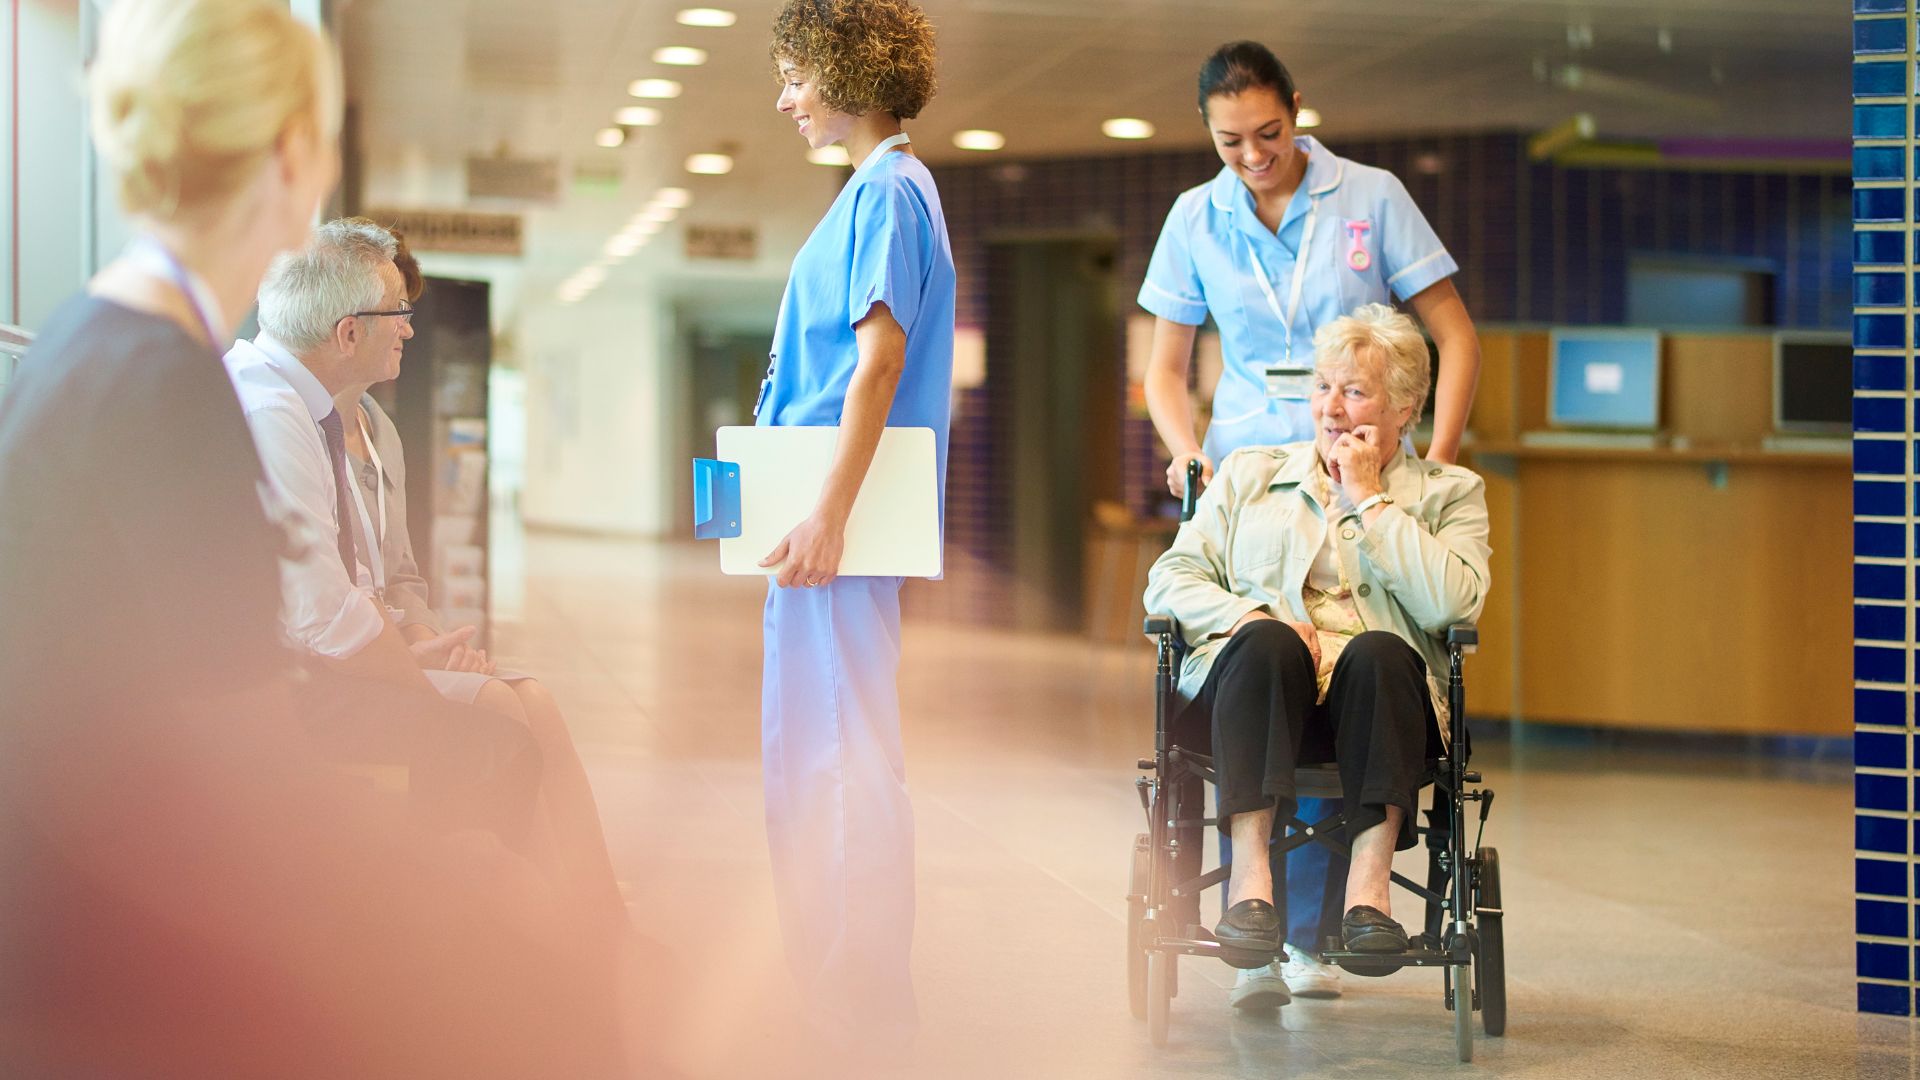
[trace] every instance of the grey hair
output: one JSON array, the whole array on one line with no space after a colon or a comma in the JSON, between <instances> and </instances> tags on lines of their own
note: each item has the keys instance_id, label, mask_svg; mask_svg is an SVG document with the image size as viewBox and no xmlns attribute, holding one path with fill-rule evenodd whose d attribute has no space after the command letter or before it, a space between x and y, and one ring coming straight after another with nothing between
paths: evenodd
<instances>
[{"instance_id":1,"label":"grey hair","mask_svg":"<svg viewBox=\"0 0 1920 1080\"><path fill-rule=\"evenodd\" d=\"M385 290L380 276L382 265L391 265L399 247L390 231L369 222L344 220L329 221L315 228L304 247L278 256L269 267L258 292L258 323L263 330L296 353L316 347L330 338L339 321L355 312L378 307Z\"/></svg>"},{"instance_id":2,"label":"grey hair","mask_svg":"<svg viewBox=\"0 0 1920 1080\"><path fill-rule=\"evenodd\" d=\"M1316 372L1355 367L1363 352L1381 361L1388 400L1393 408L1412 406L1410 424L1421 420L1432 385L1427 343L1412 319L1384 304L1366 304L1320 328L1315 334Z\"/></svg>"}]
</instances>

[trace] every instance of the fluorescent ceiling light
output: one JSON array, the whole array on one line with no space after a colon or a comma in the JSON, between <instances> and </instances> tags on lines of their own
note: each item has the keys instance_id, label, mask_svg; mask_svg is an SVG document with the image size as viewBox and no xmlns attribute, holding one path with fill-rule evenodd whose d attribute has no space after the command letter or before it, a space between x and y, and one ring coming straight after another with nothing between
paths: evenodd
<instances>
[{"instance_id":1,"label":"fluorescent ceiling light","mask_svg":"<svg viewBox=\"0 0 1920 1080\"><path fill-rule=\"evenodd\" d=\"M670 99L679 97L683 89L681 84L673 80L658 78L646 78L637 80L629 84L628 92L631 97L650 99Z\"/></svg>"},{"instance_id":2,"label":"fluorescent ceiling light","mask_svg":"<svg viewBox=\"0 0 1920 1080\"><path fill-rule=\"evenodd\" d=\"M692 8L679 11L675 19L679 24L687 26L725 28L735 24L736 16L733 12L714 8Z\"/></svg>"},{"instance_id":3,"label":"fluorescent ceiling light","mask_svg":"<svg viewBox=\"0 0 1920 1080\"><path fill-rule=\"evenodd\" d=\"M612 238L608 241L603 250L606 256L613 259L623 259L629 257L643 247L647 238L623 233Z\"/></svg>"},{"instance_id":4,"label":"fluorescent ceiling light","mask_svg":"<svg viewBox=\"0 0 1920 1080\"><path fill-rule=\"evenodd\" d=\"M672 221L679 212L676 208L663 206L650 206L639 213L638 219L642 221L651 221L664 223Z\"/></svg>"},{"instance_id":5,"label":"fluorescent ceiling light","mask_svg":"<svg viewBox=\"0 0 1920 1080\"><path fill-rule=\"evenodd\" d=\"M688 172L700 175L723 175L729 173L733 166L733 160L729 155L714 153L693 154L686 159L685 167Z\"/></svg>"},{"instance_id":6,"label":"fluorescent ceiling light","mask_svg":"<svg viewBox=\"0 0 1920 1080\"><path fill-rule=\"evenodd\" d=\"M1101 123L1102 133L1111 138L1135 140L1151 138L1155 133L1155 128L1149 121L1133 118L1114 118Z\"/></svg>"},{"instance_id":7,"label":"fluorescent ceiling light","mask_svg":"<svg viewBox=\"0 0 1920 1080\"><path fill-rule=\"evenodd\" d=\"M971 129L957 132L952 139L954 145L958 148L977 151L995 151L1003 148L1006 141L1002 133L989 130Z\"/></svg>"},{"instance_id":8,"label":"fluorescent ceiling light","mask_svg":"<svg viewBox=\"0 0 1920 1080\"><path fill-rule=\"evenodd\" d=\"M1321 113L1312 108L1301 108L1298 113L1296 120L1296 126L1301 129L1309 129L1319 127L1322 123Z\"/></svg>"},{"instance_id":9,"label":"fluorescent ceiling light","mask_svg":"<svg viewBox=\"0 0 1920 1080\"><path fill-rule=\"evenodd\" d=\"M837 144L809 150L806 156L808 161L817 165L832 166L847 166L851 164L849 153L844 146Z\"/></svg>"},{"instance_id":10,"label":"fluorescent ceiling light","mask_svg":"<svg viewBox=\"0 0 1920 1080\"><path fill-rule=\"evenodd\" d=\"M654 51L652 59L657 63L672 66L699 66L705 64L708 57L706 51L698 48L682 46L669 46Z\"/></svg>"},{"instance_id":11,"label":"fluorescent ceiling light","mask_svg":"<svg viewBox=\"0 0 1920 1080\"><path fill-rule=\"evenodd\" d=\"M650 237L660 232L664 227L665 222L655 219L642 219L630 223L626 231L628 234L639 237Z\"/></svg>"},{"instance_id":12,"label":"fluorescent ceiling light","mask_svg":"<svg viewBox=\"0 0 1920 1080\"><path fill-rule=\"evenodd\" d=\"M651 205L682 209L691 204L691 194L686 188L672 187L666 187L656 192L651 201Z\"/></svg>"},{"instance_id":13,"label":"fluorescent ceiling light","mask_svg":"<svg viewBox=\"0 0 1920 1080\"><path fill-rule=\"evenodd\" d=\"M661 122L662 116L659 110L643 106L626 106L615 111L614 118L616 123L625 126L655 126Z\"/></svg>"},{"instance_id":14,"label":"fluorescent ceiling light","mask_svg":"<svg viewBox=\"0 0 1920 1080\"><path fill-rule=\"evenodd\" d=\"M626 136L624 131L618 127L609 127L601 129L597 134L595 141L602 148L615 148L620 146L624 143Z\"/></svg>"}]
</instances>

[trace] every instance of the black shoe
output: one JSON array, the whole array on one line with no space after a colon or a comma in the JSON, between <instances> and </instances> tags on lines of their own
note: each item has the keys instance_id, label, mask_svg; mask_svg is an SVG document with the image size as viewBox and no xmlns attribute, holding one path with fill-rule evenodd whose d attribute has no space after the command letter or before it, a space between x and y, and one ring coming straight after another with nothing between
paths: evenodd
<instances>
[{"instance_id":1,"label":"black shoe","mask_svg":"<svg viewBox=\"0 0 1920 1080\"><path fill-rule=\"evenodd\" d=\"M1370 906L1357 904L1344 915L1342 925L1342 938L1346 949L1353 952L1384 954L1405 953L1409 947L1409 939L1404 929L1387 915Z\"/></svg>"},{"instance_id":2,"label":"black shoe","mask_svg":"<svg viewBox=\"0 0 1920 1080\"><path fill-rule=\"evenodd\" d=\"M1232 906L1213 932L1223 947L1223 959L1232 966L1239 968L1256 968L1269 964L1280 950L1281 927L1277 913L1271 902L1250 898Z\"/></svg>"}]
</instances>

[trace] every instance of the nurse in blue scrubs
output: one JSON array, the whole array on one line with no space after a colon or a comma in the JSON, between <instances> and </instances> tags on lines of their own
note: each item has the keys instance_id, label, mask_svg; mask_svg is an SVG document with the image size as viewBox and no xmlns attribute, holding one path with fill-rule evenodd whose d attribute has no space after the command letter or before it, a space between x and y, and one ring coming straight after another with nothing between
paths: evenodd
<instances>
[{"instance_id":1,"label":"nurse in blue scrubs","mask_svg":"<svg viewBox=\"0 0 1920 1080\"><path fill-rule=\"evenodd\" d=\"M1284 65L1262 44L1242 41L1223 46L1204 63L1199 76L1198 104L1223 167L1212 180L1179 195L1164 225L1137 302L1156 317L1145 388L1154 426L1173 456L1166 476L1171 493L1183 494L1188 463L1199 461L1205 483L1222 457L1243 446L1283 444L1315 438L1307 400L1316 329L1364 304L1400 302L1424 323L1440 352L1429 460L1453 462L1478 380L1479 348L1471 319L1450 278L1459 268L1394 174L1342 158L1296 128L1301 97ZM1316 961L1328 883L1345 879L1344 860L1311 843L1272 867L1288 949L1285 964L1241 973L1231 1000L1237 1008L1283 1005L1290 996L1337 996L1337 975ZM1204 442L1196 436L1187 385L1197 328L1211 315L1218 328L1223 362ZM1338 803L1302 799L1299 814L1306 821L1338 809Z\"/></svg>"},{"instance_id":2,"label":"nurse in blue scrubs","mask_svg":"<svg viewBox=\"0 0 1920 1080\"><path fill-rule=\"evenodd\" d=\"M772 52L783 85L777 103L812 148L844 144L856 169L795 258L775 329L770 368L755 414L760 425L838 426L836 453L817 506L761 563L775 570L764 613L763 751L767 818L776 890L788 957L810 1017L829 1039L847 1049L892 1053L909 1044L918 1021L909 964L914 922L913 815L905 780L896 676L901 642L899 578L837 577L846 522L886 425L933 429L943 493L950 408L956 277L939 195L900 123L917 115L934 91L933 33L922 11L907 0L790 0L776 20ZM869 69L876 55L891 61L883 72Z\"/></svg>"}]
</instances>

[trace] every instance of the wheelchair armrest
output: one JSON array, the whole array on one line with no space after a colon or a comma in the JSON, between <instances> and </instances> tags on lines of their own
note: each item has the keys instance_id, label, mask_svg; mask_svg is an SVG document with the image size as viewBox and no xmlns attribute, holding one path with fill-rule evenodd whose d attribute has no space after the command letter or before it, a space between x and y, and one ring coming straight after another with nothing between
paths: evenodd
<instances>
[{"instance_id":1,"label":"wheelchair armrest","mask_svg":"<svg viewBox=\"0 0 1920 1080\"><path fill-rule=\"evenodd\" d=\"M1449 649L1458 649L1467 653L1475 652L1478 642L1477 625L1470 623L1457 623L1448 628L1446 638Z\"/></svg>"},{"instance_id":2,"label":"wheelchair armrest","mask_svg":"<svg viewBox=\"0 0 1920 1080\"><path fill-rule=\"evenodd\" d=\"M1143 633L1150 637L1158 637L1166 635L1178 636L1179 626L1177 619L1173 616L1162 614L1149 614L1144 621Z\"/></svg>"}]
</instances>

